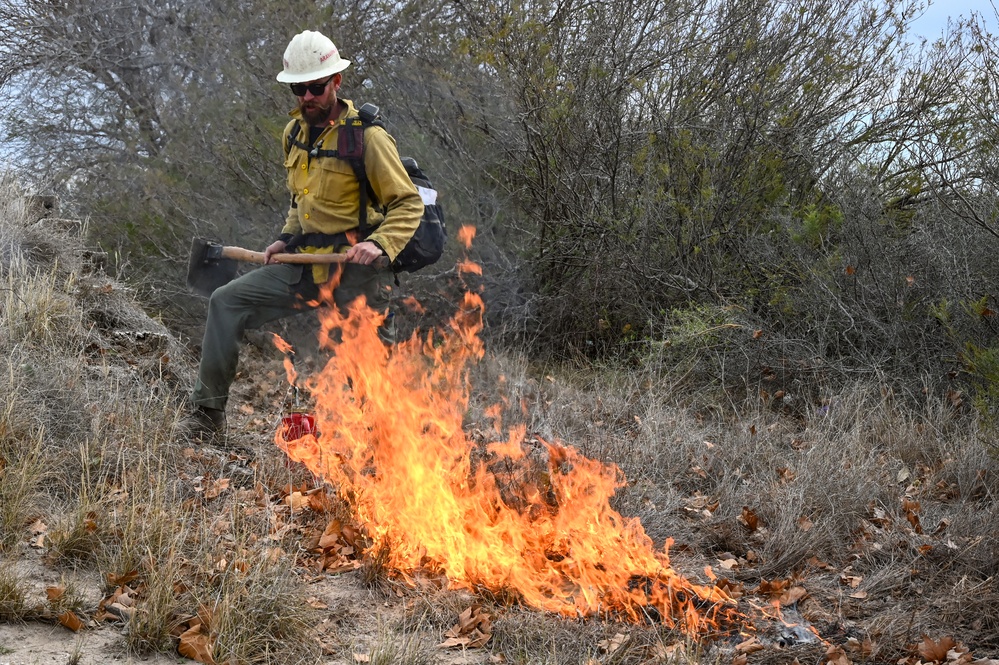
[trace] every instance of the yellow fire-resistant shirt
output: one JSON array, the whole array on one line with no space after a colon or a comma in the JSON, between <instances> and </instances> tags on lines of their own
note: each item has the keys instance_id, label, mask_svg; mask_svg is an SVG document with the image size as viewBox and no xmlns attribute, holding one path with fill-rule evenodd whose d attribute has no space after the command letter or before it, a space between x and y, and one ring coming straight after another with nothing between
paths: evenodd
<instances>
[{"instance_id":1,"label":"yellow fire-resistant shirt","mask_svg":"<svg viewBox=\"0 0 999 665\"><path fill-rule=\"evenodd\" d=\"M297 235L312 233L335 234L357 231L359 224L360 192L357 178L348 161L334 157L310 157L306 150L293 144L286 154L287 186L293 198L282 233ZM363 161L366 173L376 200L368 201L367 224L372 230L367 239L378 244L392 261L402 250L417 228L424 208L420 195L401 162L394 139L381 127L374 126L365 129ZM359 115L350 100L340 99L346 106L345 110L323 130L313 146L325 150L336 150L340 119ZM287 151L289 134L296 124L300 125L296 138L303 143L308 141L309 127L301 118L300 110L296 109L283 134L283 145ZM332 248L321 248L320 251L336 251Z\"/></svg>"}]
</instances>

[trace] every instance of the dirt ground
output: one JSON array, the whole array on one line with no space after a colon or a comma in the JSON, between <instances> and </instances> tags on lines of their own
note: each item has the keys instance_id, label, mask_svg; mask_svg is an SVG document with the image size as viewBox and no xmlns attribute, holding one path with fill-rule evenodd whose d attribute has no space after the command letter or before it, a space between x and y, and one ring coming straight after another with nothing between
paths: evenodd
<instances>
[{"instance_id":1,"label":"dirt ground","mask_svg":"<svg viewBox=\"0 0 999 665\"><path fill-rule=\"evenodd\" d=\"M80 665L102 665L109 664L132 665L162 665L196 662L179 656L157 655L142 659L123 655L118 644L122 636L118 630L106 627L96 630L74 633L60 625L49 625L34 622L12 625L8 624L0 625L0 665L66 665L72 661Z\"/></svg>"},{"instance_id":2,"label":"dirt ground","mask_svg":"<svg viewBox=\"0 0 999 665\"><path fill-rule=\"evenodd\" d=\"M0 665L167 665L197 663L178 654L157 654L141 657L127 655L122 648L123 628L119 625L104 624L74 633L61 625L30 622L15 624L0 624ZM370 631L356 632L351 636L351 653L356 654L350 661L330 656L317 661L317 665L354 665L365 662L364 658L377 645L379 627L393 620L402 609L403 600L394 602L376 598L358 582L356 573L329 576L309 587L315 601L331 607L350 607L359 626L370 626ZM442 665L476 665L489 662L488 655L479 651L441 651L436 660ZM427 648L435 646L438 638L426 634Z\"/></svg>"}]
</instances>

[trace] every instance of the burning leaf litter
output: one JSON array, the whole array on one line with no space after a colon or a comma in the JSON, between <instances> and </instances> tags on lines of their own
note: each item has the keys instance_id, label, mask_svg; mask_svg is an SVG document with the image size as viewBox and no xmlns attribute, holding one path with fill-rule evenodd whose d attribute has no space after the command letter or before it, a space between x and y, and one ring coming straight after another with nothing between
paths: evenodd
<instances>
[{"instance_id":1,"label":"burning leaf litter","mask_svg":"<svg viewBox=\"0 0 999 665\"><path fill-rule=\"evenodd\" d=\"M307 389L315 405L316 432L289 439L282 428L276 433L276 445L334 488L351 507L368 540L370 552L387 551L387 567L413 587L422 571L441 574L450 588L512 592L525 605L567 616L615 615L634 622L655 621L701 636L718 632L719 626L735 616L734 603L720 588L692 583L672 570L667 547L657 551L638 520L624 517L610 507L610 497L625 482L618 467L586 458L571 446L527 437L524 427L511 428L504 436L498 410L492 411L496 436L481 446L462 430L470 394L468 368L485 354L481 339L483 304L479 296L468 292L446 330L413 337L387 349L376 334L383 317L358 303L344 317L334 306L323 315L320 342L334 353L324 368L310 377L293 377ZM463 272L476 272L464 264Z\"/></svg>"}]
</instances>

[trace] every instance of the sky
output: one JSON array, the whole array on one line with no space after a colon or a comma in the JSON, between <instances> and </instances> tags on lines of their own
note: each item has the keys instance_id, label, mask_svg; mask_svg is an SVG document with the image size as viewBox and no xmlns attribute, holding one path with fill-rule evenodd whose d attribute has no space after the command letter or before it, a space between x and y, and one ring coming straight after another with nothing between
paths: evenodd
<instances>
[{"instance_id":1,"label":"sky","mask_svg":"<svg viewBox=\"0 0 999 665\"><path fill-rule=\"evenodd\" d=\"M996 12L989 0L932 0L932 4L920 18L916 19L911 28L912 33L932 40L942 36L947 24L948 17L969 16L972 12L976 12L984 17L990 31L994 33L997 31Z\"/></svg>"}]
</instances>

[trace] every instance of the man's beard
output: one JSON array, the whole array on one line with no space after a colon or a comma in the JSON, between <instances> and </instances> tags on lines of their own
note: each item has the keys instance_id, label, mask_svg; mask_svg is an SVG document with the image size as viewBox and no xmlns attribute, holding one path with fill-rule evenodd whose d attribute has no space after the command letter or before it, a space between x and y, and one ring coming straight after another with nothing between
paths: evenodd
<instances>
[{"instance_id":1,"label":"man's beard","mask_svg":"<svg viewBox=\"0 0 999 665\"><path fill-rule=\"evenodd\" d=\"M318 126L326 124L330 117L332 109L332 105L326 107L320 106L312 102L299 102L299 108L303 118L309 125Z\"/></svg>"}]
</instances>

